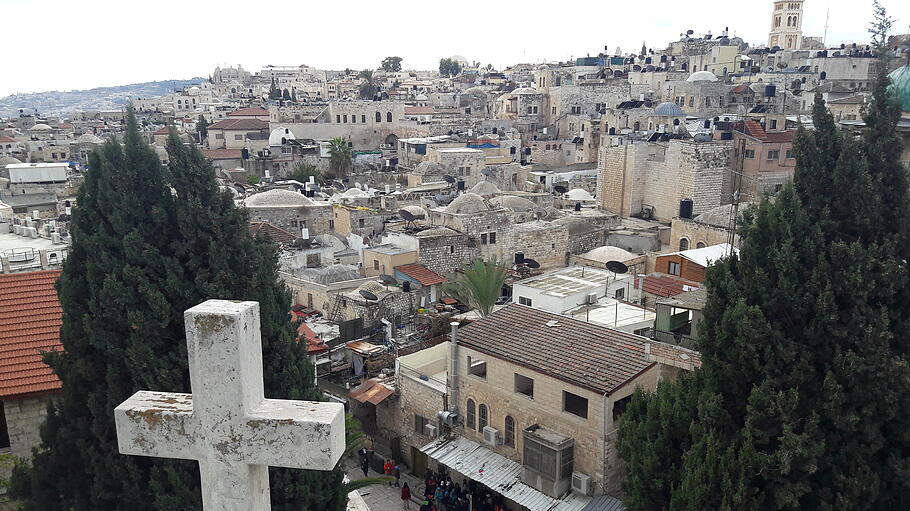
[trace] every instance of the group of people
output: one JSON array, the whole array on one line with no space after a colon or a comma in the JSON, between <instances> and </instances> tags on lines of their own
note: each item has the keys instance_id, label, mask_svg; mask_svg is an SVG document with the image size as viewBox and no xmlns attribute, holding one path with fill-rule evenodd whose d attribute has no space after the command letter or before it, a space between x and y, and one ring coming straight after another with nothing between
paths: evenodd
<instances>
[{"instance_id":1,"label":"group of people","mask_svg":"<svg viewBox=\"0 0 910 511\"><path fill-rule=\"evenodd\" d=\"M474 480L463 480L463 485L453 481L450 476L427 469L424 476L424 494L421 503L420 511L505 511L503 498L499 495L494 496L488 492L483 492ZM407 492L407 499L405 499L405 490L407 483L402 488L402 498L405 502L404 507L408 510L411 493L408 487Z\"/></svg>"}]
</instances>

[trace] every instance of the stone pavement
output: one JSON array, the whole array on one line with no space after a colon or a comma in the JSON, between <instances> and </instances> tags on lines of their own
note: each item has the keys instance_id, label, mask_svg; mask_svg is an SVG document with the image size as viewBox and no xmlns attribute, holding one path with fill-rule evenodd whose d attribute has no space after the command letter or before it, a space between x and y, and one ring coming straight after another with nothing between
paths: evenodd
<instances>
[{"instance_id":1,"label":"stone pavement","mask_svg":"<svg viewBox=\"0 0 910 511\"><path fill-rule=\"evenodd\" d=\"M403 509L399 487L391 486L385 483L365 487L358 490L371 511L391 511ZM349 457L346 461L346 472L350 480L355 481L364 477L356 459ZM401 483L407 482L412 491L412 495L416 495L418 487L423 486L423 481L402 470ZM409 509L416 511L420 507L413 498ZM369 477L379 477L384 475L370 469Z\"/></svg>"}]
</instances>

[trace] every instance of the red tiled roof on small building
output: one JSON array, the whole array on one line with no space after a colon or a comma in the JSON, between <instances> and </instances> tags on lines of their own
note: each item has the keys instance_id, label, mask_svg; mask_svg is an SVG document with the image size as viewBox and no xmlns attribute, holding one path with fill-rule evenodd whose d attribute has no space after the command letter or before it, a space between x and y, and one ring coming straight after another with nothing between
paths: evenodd
<instances>
[{"instance_id":1,"label":"red tiled roof on small building","mask_svg":"<svg viewBox=\"0 0 910 511\"><path fill-rule=\"evenodd\" d=\"M34 394L54 392L61 388L61 383L50 367L43 362L41 352L63 350L60 341L60 328L62 321L62 311L54 285L62 272L58 270L52 270L0 275L0 399L19 398Z\"/></svg>"},{"instance_id":2,"label":"red tiled roof on small building","mask_svg":"<svg viewBox=\"0 0 910 511\"><path fill-rule=\"evenodd\" d=\"M242 108L231 112L226 115L229 117L254 117L269 116L269 111L262 108L256 107L250 107L246 108Z\"/></svg>"},{"instance_id":3,"label":"red tiled roof on small building","mask_svg":"<svg viewBox=\"0 0 910 511\"><path fill-rule=\"evenodd\" d=\"M263 130L269 128L269 122L253 118L235 118L233 119L225 119L213 124L208 127L209 130L216 130L220 129L227 130Z\"/></svg>"},{"instance_id":4,"label":"red tiled roof on small building","mask_svg":"<svg viewBox=\"0 0 910 511\"><path fill-rule=\"evenodd\" d=\"M250 223L250 231L252 236L256 237L261 234L269 236L274 241L283 244L292 243L297 237L293 234L281 228L264 221L254 221Z\"/></svg>"},{"instance_id":5,"label":"red tiled roof on small building","mask_svg":"<svg viewBox=\"0 0 910 511\"><path fill-rule=\"evenodd\" d=\"M643 291L657 296L668 297L674 296L686 291L694 289L699 289L703 284L678 277L659 273L652 273L644 277ZM634 285L635 289L639 288L640 279L636 277Z\"/></svg>"},{"instance_id":6,"label":"red tiled roof on small building","mask_svg":"<svg viewBox=\"0 0 910 511\"><path fill-rule=\"evenodd\" d=\"M398 266L394 268L401 273L417 281L423 286L430 286L447 282L446 278L436 273L422 265L417 263Z\"/></svg>"}]
</instances>

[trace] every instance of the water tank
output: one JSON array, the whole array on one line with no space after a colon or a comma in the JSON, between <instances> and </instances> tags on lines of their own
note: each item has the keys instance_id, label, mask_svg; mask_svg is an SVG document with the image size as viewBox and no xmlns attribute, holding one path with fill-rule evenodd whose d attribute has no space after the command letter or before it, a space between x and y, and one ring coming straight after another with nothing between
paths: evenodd
<instances>
[{"instance_id":1,"label":"water tank","mask_svg":"<svg viewBox=\"0 0 910 511\"><path fill-rule=\"evenodd\" d=\"M693 212L693 200L688 198L680 201L679 212L679 217L682 218L691 219Z\"/></svg>"},{"instance_id":2,"label":"water tank","mask_svg":"<svg viewBox=\"0 0 910 511\"><path fill-rule=\"evenodd\" d=\"M404 280L402 283L402 291L405 292L410 292L411 288L411 284L410 281Z\"/></svg>"},{"instance_id":3,"label":"water tank","mask_svg":"<svg viewBox=\"0 0 910 511\"><path fill-rule=\"evenodd\" d=\"M517 264L523 264L524 262L524 253L522 252L516 252L514 256L514 263Z\"/></svg>"},{"instance_id":4,"label":"water tank","mask_svg":"<svg viewBox=\"0 0 910 511\"><path fill-rule=\"evenodd\" d=\"M775 97L776 93L776 86L774 85L766 85L765 90L765 96L768 97Z\"/></svg>"}]
</instances>

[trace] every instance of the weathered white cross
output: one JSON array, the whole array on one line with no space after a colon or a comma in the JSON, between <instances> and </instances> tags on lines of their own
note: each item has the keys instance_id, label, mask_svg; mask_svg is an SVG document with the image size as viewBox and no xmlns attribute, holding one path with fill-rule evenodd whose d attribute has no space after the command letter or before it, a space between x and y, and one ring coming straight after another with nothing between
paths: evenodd
<instances>
[{"instance_id":1,"label":"weathered white cross","mask_svg":"<svg viewBox=\"0 0 910 511\"><path fill-rule=\"evenodd\" d=\"M192 394L138 391L114 410L120 452L124 454L198 460L200 466L203 506L206 511L265 511L270 509L268 466L331 471L343 453L345 440L343 408L341 404L269 399L264 399L259 309L259 303L209 300L184 312Z\"/></svg>"}]
</instances>

